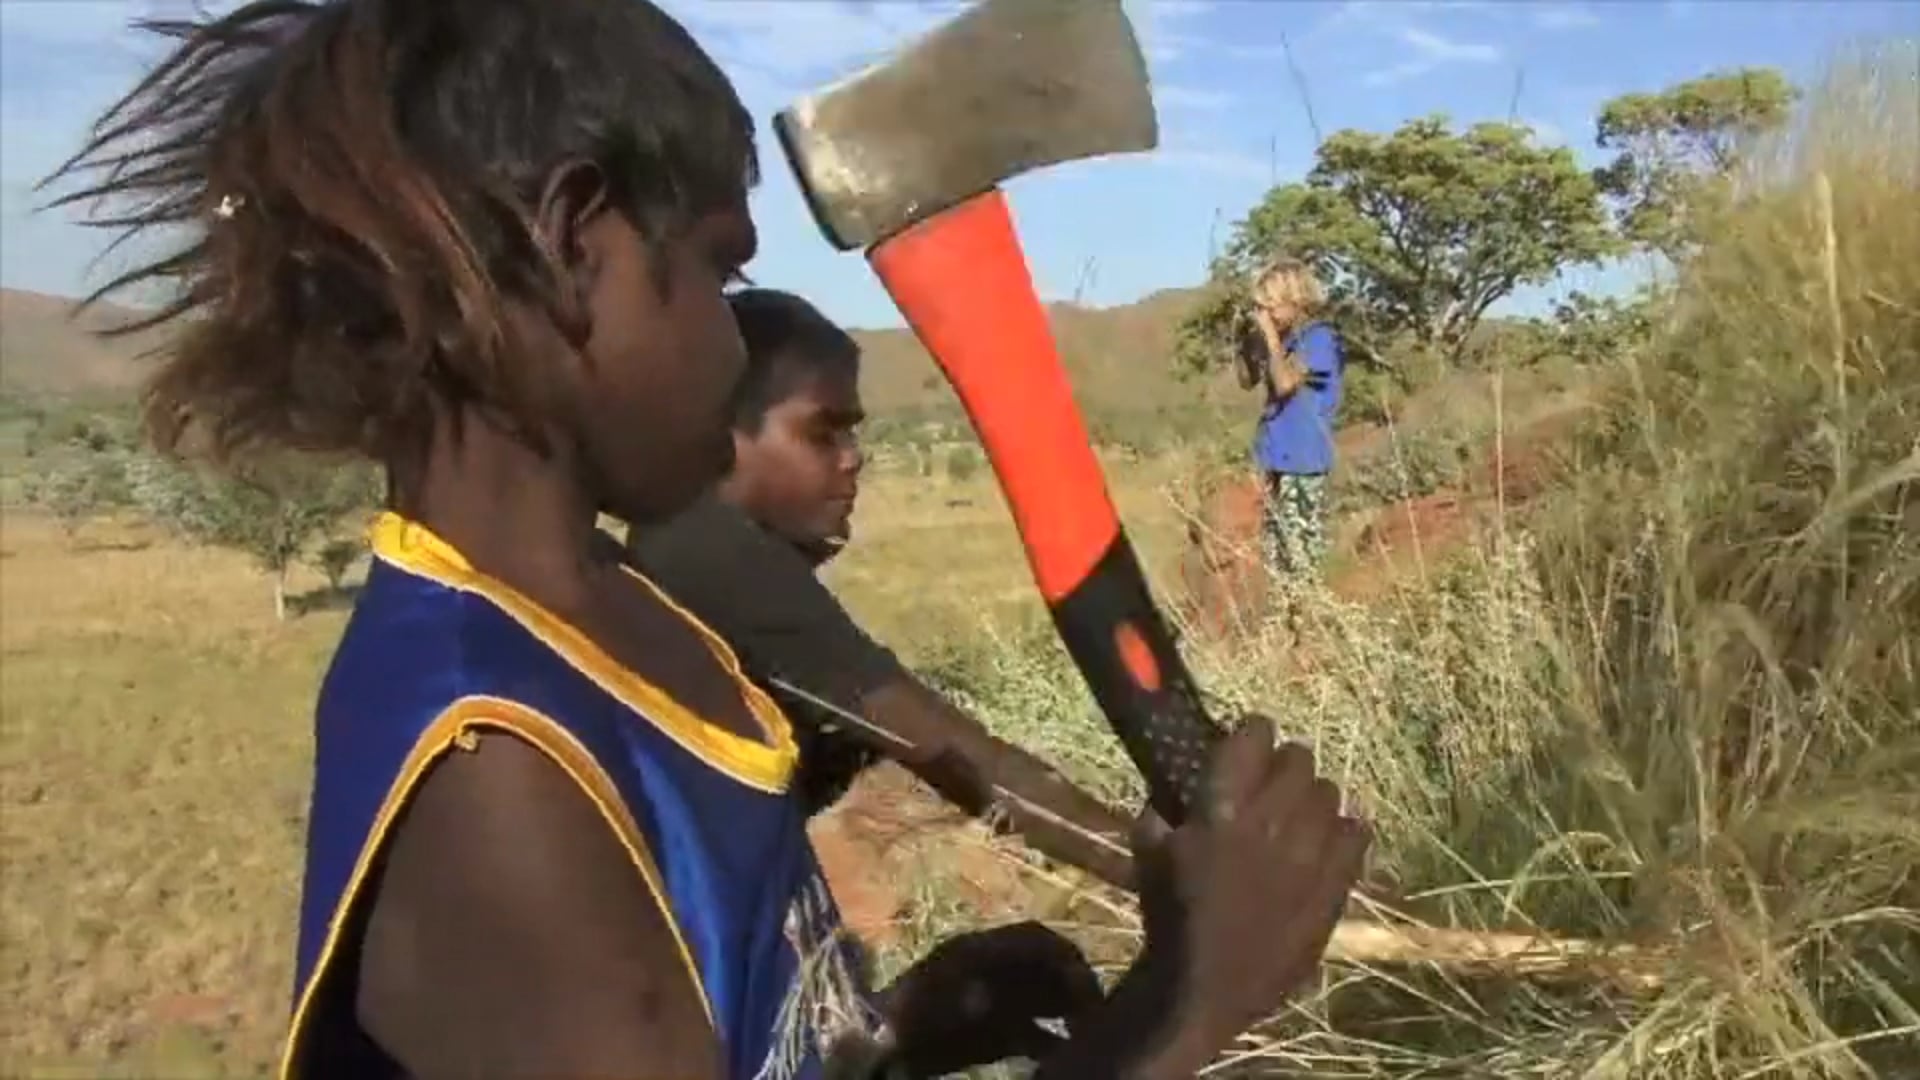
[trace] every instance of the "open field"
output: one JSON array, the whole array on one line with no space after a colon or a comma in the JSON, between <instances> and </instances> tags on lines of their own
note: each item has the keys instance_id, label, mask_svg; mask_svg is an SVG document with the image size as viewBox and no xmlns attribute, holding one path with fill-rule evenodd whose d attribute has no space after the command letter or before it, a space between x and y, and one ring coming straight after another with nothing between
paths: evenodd
<instances>
[{"instance_id":1,"label":"open field","mask_svg":"<svg viewBox=\"0 0 1920 1080\"><path fill-rule=\"evenodd\" d=\"M0 768L5 770L0 832L5 844L4 957L6 1008L1 1072L11 1076L59 1065L71 1075L204 1075L210 1063L256 1074L264 1069L287 1008L292 924L303 836L310 704L342 617L327 613L277 626L260 576L236 556L161 544L141 546L141 530L95 527L96 549L74 554L58 530L24 516L8 515L0 593Z\"/></svg>"}]
</instances>

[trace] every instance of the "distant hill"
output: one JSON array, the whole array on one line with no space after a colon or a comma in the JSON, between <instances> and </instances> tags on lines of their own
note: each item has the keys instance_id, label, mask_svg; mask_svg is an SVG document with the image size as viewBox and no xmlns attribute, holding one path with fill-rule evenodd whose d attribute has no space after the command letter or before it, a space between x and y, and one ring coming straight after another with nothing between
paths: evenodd
<instances>
[{"instance_id":1,"label":"distant hill","mask_svg":"<svg viewBox=\"0 0 1920 1080\"><path fill-rule=\"evenodd\" d=\"M73 300L17 290L0 290L0 391L11 397L52 398L112 398L129 396L144 380L145 370L135 359L162 339L151 333L116 339L101 339L97 331L127 322L138 314L130 309L101 304L76 321L72 314Z\"/></svg>"},{"instance_id":2,"label":"distant hill","mask_svg":"<svg viewBox=\"0 0 1920 1080\"><path fill-rule=\"evenodd\" d=\"M1195 295L1192 290L1166 290L1125 306L1099 309L1056 303L1049 312L1081 406L1090 413L1136 412L1205 401L1231 392L1223 379L1190 384L1176 378L1170 363L1175 326ZM136 390L148 372L138 355L162 340L152 333L122 339L102 339L92 331L130 319L132 311L103 304L77 323L71 316L72 300L16 290L0 290L0 391L13 398L126 397ZM854 330L866 353L862 389L871 411L882 414L954 404L954 398L923 348L907 329Z\"/></svg>"},{"instance_id":3,"label":"distant hill","mask_svg":"<svg viewBox=\"0 0 1920 1080\"><path fill-rule=\"evenodd\" d=\"M1091 413L1133 413L1224 399L1236 394L1229 377L1190 382L1178 378L1171 363L1176 325L1195 300L1196 290L1176 289L1154 293L1132 304L1099 309L1058 302L1048 307L1054 332L1081 407ZM906 329L854 331L865 352L862 389L870 409L877 413L954 402L954 397L918 340Z\"/></svg>"}]
</instances>

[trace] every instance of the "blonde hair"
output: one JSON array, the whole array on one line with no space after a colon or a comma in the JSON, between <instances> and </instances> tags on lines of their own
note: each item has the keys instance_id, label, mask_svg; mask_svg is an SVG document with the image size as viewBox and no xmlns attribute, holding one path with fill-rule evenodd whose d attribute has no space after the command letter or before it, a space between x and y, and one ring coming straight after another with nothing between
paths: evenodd
<instances>
[{"instance_id":1,"label":"blonde hair","mask_svg":"<svg viewBox=\"0 0 1920 1080\"><path fill-rule=\"evenodd\" d=\"M1253 294L1256 298L1264 296L1292 306L1299 318L1316 313L1324 306L1326 299L1325 289L1310 267L1299 259L1282 256L1269 261L1253 278Z\"/></svg>"}]
</instances>

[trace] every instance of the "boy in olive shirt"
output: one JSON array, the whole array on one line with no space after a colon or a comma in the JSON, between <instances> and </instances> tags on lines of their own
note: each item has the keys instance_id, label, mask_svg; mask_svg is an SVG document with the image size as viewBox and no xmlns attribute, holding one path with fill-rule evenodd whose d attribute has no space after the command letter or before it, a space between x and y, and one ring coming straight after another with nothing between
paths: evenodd
<instances>
[{"instance_id":1,"label":"boy in olive shirt","mask_svg":"<svg viewBox=\"0 0 1920 1080\"><path fill-rule=\"evenodd\" d=\"M858 391L859 347L850 336L797 295L753 288L729 297L749 355L734 424L736 464L715 493L665 523L632 531L629 552L653 579L735 646L750 674L778 698L800 728L802 790L813 812L832 804L883 751L877 740L854 731L836 711L851 713L900 740L885 751L971 815L1001 809L1014 830L1040 851L1124 887L1133 883L1126 843L1129 821L1059 777L1039 759L989 734L983 725L913 676L890 651L867 636L814 574L847 544L863 460L856 431L864 416ZM995 803L994 786L1016 796Z\"/></svg>"}]
</instances>

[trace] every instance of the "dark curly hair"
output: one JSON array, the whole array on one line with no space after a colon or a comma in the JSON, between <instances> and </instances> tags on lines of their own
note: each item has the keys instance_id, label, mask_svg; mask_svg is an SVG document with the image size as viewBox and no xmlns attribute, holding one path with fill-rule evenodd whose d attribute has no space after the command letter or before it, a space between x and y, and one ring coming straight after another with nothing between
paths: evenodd
<instances>
[{"instance_id":1,"label":"dark curly hair","mask_svg":"<svg viewBox=\"0 0 1920 1080\"><path fill-rule=\"evenodd\" d=\"M113 244L185 226L186 244L106 282L82 306L133 286L172 285L171 302L115 333L177 323L144 398L147 432L161 450L177 450L187 429L203 430L216 458L256 445L388 459L429 429L435 399L484 409L530 437L545 425L529 365L516 360L509 303L543 313L577 343L584 322L572 287L534 232L531 209L552 169L573 161L593 162L606 174L616 203L655 248L706 212L739 202L758 177L751 119L726 77L677 22L645 0L260 0L213 21L144 21L142 28L180 42L171 54L96 122L85 146L42 184L75 182L53 205L92 204L92 225L121 231Z\"/></svg>"}]
</instances>

